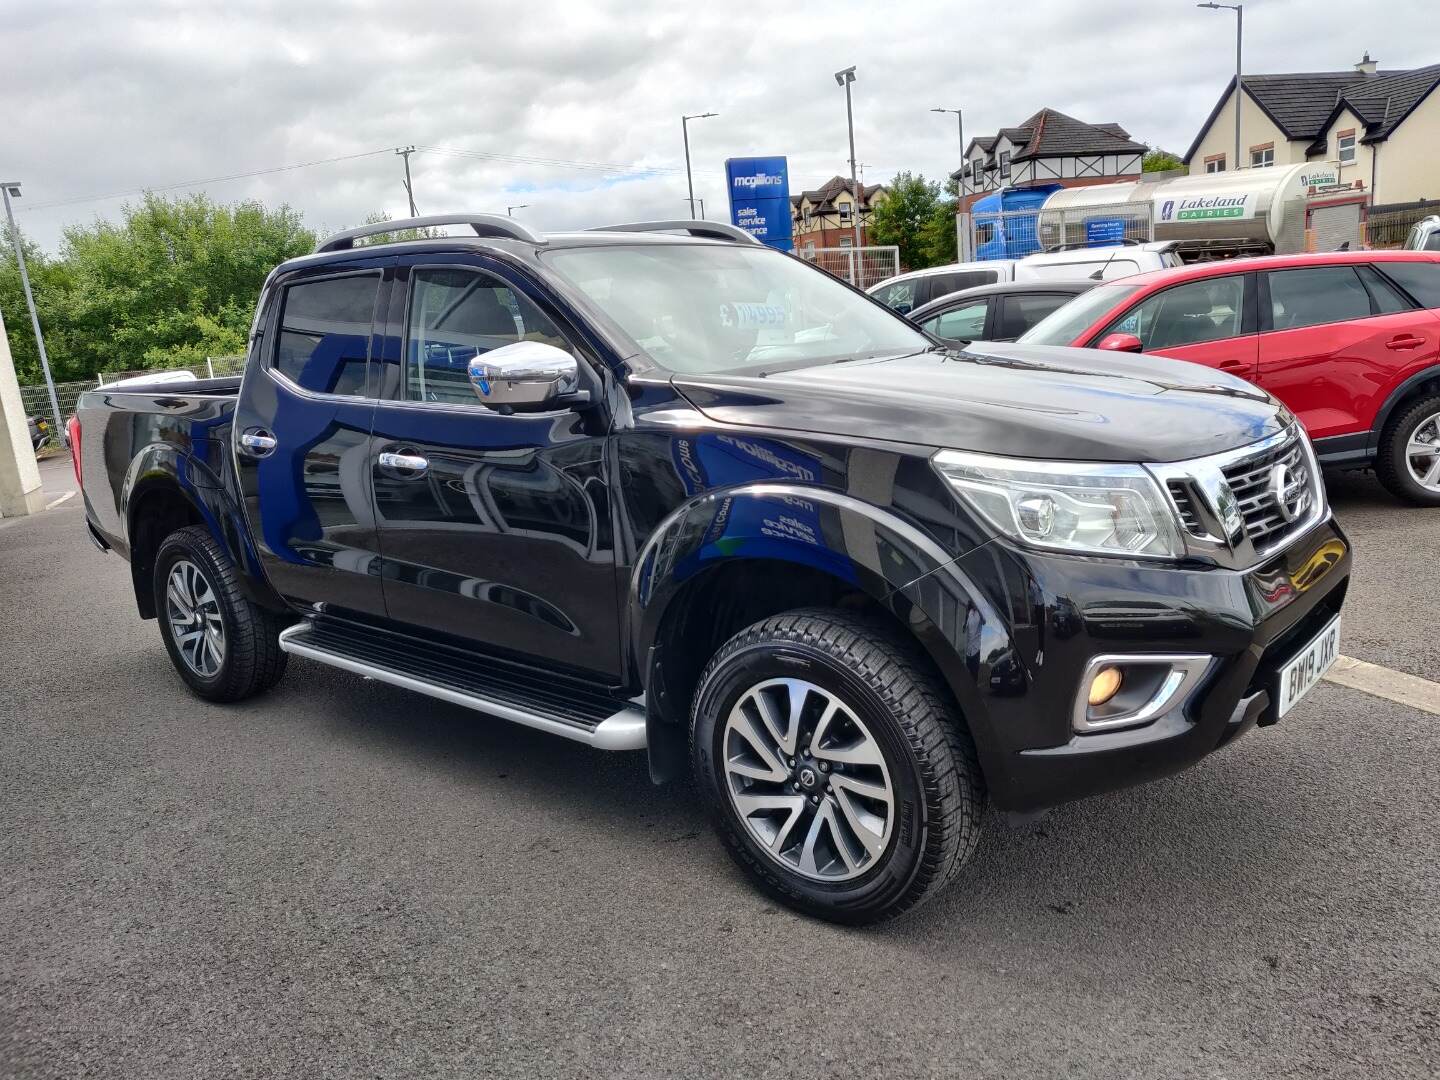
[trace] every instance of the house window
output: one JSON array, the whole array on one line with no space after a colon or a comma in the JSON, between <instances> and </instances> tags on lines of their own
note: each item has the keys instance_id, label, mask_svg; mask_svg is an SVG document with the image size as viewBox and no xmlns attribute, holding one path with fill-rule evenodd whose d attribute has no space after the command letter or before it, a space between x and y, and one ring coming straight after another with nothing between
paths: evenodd
<instances>
[{"instance_id":1,"label":"house window","mask_svg":"<svg viewBox=\"0 0 1440 1080\"><path fill-rule=\"evenodd\" d=\"M1337 155L1341 165L1352 164L1356 162L1356 132L1353 129L1337 133Z\"/></svg>"},{"instance_id":2,"label":"house window","mask_svg":"<svg viewBox=\"0 0 1440 1080\"><path fill-rule=\"evenodd\" d=\"M1255 146L1250 149L1250 168L1256 168L1274 166L1274 145L1272 143L1262 146Z\"/></svg>"},{"instance_id":3,"label":"house window","mask_svg":"<svg viewBox=\"0 0 1440 1080\"><path fill-rule=\"evenodd\" d=\"M1010 154L1009 150L1000 153L999 159L1000 175L1003 178L1007 178L1011 175Z\"/></svg>"},{"instance_id":4,"label":"house window","mask_svg":"<svg viewBox=\"0 0 1440 1080\"><path fill-rule=\"evenodd\" d=\"M807 205L802 209L802 219L805 223L809 223L812 218L812 208Z\"/></svg>"},{"instance_id":5,"label":"house window","mask_svg":"<svg viewBox=\"0 0 1440 1080\"><path fill-rule=\"evenodd\" d=\"M839 246L842 248L850 248L853 244L853 238L849 236L846 236L839 238Z\"/></svg>"},{"instance_id":6,"label":"house window","mask_svg":"<svg viewBox=\"0 0 1440 1080\"><path fill-rule=\"evenodd\" d=\"M1217 173L1225 171L1225 155L1221 154L1208 157L1204 160L1205 173Z\"/></svg>"},{"instance_id":7,"label":"house window","mask_svg":"<svg viewBox=\"0 0 1440 1080\"><path fill-rule=\"evenodd\" d=\"M840 218L841 221L850 221L852 214L852 204L847 202L837 204Z\"/></svg>"}]
</instances>

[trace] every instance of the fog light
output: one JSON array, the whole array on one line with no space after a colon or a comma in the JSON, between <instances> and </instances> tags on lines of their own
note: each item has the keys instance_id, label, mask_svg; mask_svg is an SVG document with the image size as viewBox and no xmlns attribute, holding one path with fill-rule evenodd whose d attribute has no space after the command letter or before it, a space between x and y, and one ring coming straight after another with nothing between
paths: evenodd
<instances>
[{"instance_id":1,"label":"fog light","mask_svg":"<svg viewBox=\"0 0 1440 1080\"><path fill-rule=\"evenodd\" d=\"M1119 668L1111 666L1100 669L1093 678L1088 693L1088 702L1090 706L1100 706L1111 700L1120 690L1123 680L1122 674Z\"/></svg>"}]
</instances>

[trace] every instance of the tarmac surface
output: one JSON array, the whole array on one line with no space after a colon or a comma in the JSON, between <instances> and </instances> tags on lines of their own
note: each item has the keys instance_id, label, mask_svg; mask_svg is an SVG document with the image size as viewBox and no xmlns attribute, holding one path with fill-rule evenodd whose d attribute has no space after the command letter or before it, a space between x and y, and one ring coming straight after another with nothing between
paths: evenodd
<instances>
[{"instance_id":1,"label":"tarmac surface","mask_svg":"<svg viewBox=\"0 0 1440 1080\"><path fill-rule=\"evenodd\" d=\"M957 887L901 922L856 932L805 919L768 903L731 867L687 787L653 788L641 754L604 754L300 660L270 695L230 708L194 700L170 667L155 625L136 618L125 565L88 544L78 497L34 518L0 522L0 1070L2 1077L632 1077L1435 1077L1440 1063L1440 718L1325 683L1297 711L1170 780L1064 807L1020 829L991 814L978 856ZM1435 678L1440 518L1395 505L1368 479L1332 482L1338 514L1358 551L1342 650L1423 677ZM47 491L67 491L64 463L46 462Z\"/></svg>"}]
</instances>

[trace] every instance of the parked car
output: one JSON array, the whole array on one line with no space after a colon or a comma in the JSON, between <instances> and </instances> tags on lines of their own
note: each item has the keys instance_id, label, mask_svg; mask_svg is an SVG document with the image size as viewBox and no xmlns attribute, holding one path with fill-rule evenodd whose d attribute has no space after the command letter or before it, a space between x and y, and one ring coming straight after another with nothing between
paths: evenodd
<instances>
[{"instance_id":1,"label":"parked car","mask_svg":"<svg viewBox=\"0 0 1440 1080\"><path fill-rule=\"evenodd\" d=\"M927 332L949 343L962 344L977 340L996 341L1013 341L1051 313L1097 284L1092 279L1075 282L1048 281L1002 283L963 290L933 301L908 315L910 320Z\"/></svg>"},{"instance_id":2,"label":"parked car","mask_svg":"<svg viewBox=\"0 0 1440 1080\"><path fill-rule=\"evenodd\" d=\"M1404 250L1440 251L1440 215L1433 215L1418 222L1411 229L1403 246Z\"/></svg>"},{"instance_id":3,"label":"parked car","mask_svg":"<svg viewBox=\"0 0 1440 1080\"><path fill-rule=\"evenodd\" d=\"M1152 353L1200 363L1254 382L1292 409L1308 429L1322 464L1349 467L1373 465L1381 481L1398 497L1420 505L1440 506L1440 253L1367 251L1270 257L1201 264L1135 277L1096 289L1054 313L1022 337L1025 343L1086 346L1115 351Z\"/></svg>"},{"instance_id":4,"label":"parked car","mask_svg":"<svg viewBox=\"0 0 1440 1080\"><path fill-rule=\"evenodd\" d=\"M42 416L27 417L28 431L33 450L37 450L49 438L49 424Z\"/></svg>"},{"instance_id":5,"label":"parked car","mask_svg":"<svg viewBox=\"0 0 1440 1080\"><path fill-rule=\"evenodd\" d=\"M1013 276L1015 281L1050 280L1072 280L1089 277L1097 281L1113 279L1183 265L1172 241L1162 242L1130 243L1102 248L1083 246L1043 252L1027 256L1016 263Z\"/></svg>"},{"instance_id":6,"label":"parked car","mask_svg":"<svg viewBox=\"0 0 1440 1080\"><path fill-rule=\"evenodd\" d=\"M940 297L973 287L1013 280L1016 260L996 259L980 262L957 263L908 272L887 279L867 290L872 297L901 314L906 314Z\"/></svg>"},{"instance_id":7,"label":"parked car","mask_svg":"<svg viewBox=\"0 0 1440 1080\"><path fill-rule=\"evenodd\" d=\"M1350 558L1303 430L1266 394L1236 378L1164 359L998 344L956 355L826 273L723 224L671 221L541 237L511 218L486 215L396 221L343 232L271 272L260 297L243 378L86 392L70 425L88 529L96 544L127 559L140 617L154 620L179 677L202 699L237 702L273 686L293 654L605 750L646 750L657 781L691 771L732 857L766 893L803 911L852 924L898 915L952 880L976 848L985 801L1019 813L1175 773L1251 728L1283 721L1336 655ZM354 247L384 230L469 225L477 235Z\"/></svg>"}]
</instances>

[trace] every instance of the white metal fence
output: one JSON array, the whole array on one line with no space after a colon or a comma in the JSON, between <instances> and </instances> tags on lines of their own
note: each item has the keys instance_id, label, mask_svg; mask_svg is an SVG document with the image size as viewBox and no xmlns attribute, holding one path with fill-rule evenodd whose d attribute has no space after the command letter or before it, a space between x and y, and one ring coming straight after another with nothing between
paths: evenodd
<instances>
[{"instance_id":1,"label":"white metal fence","mask_svg":"<svg viewBox=\"0 0 1440 1080\"><path fill-rule=\"evenodd\" d=\"M74 412L78 398L83 393L123 378L159 374L160 370L150 371L138 370L126 372L105 372L95 379L55 384L55 389L62 422ZM187 370L201 379L238 375L243 371L245 356L209 357L204 364L160 369L166 371ZM53 423L48 393L44 384L20 386L20 394L26 416L40 416ZM61 435L52 431L52 441L59 443Z\"/></svg>"},{"instance_id":2,"label":"white metal fence","mask_svg":"<svg viewBox=\"0 0 1440 1080\"><path fill-rule=\"evenodd\" d=\"M900 272L899 247L893 246L876 246L796 249L795 254L862 289L867 289Z\"/></svg>"}]
</instances>

